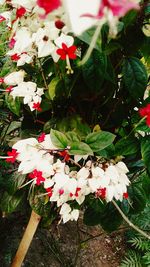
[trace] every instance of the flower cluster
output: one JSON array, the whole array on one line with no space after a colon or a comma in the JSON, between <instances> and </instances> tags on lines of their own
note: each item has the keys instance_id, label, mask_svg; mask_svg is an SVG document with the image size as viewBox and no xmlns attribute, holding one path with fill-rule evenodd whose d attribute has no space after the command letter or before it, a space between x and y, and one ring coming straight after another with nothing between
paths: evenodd
<instances>
[{"instance_id":1,"label":"flower cluster","mask_svg":"<svg viewBox=\"0 0 150 267\"><path fill-rule=\"evenodd\" d=\"M44 94L43 88L37 88L37 84L33 82L26 82L24 81L25 73L23 70L19 70L21 71L14 72L10 74L3 78L1 78L1 82L5 83L8 87L6 87L6 92L9 92L11 96L12 94L13 99L17 98L15 97L19 97L23 98L23 103L28 105L30 107L31 111L36 110L41 111L40 104L42 100L41 96Z\"/></svg>"},{"instance_id":2,"label":"flower cluster","mask_svg":"<svg viewBox=\"0 0 150 267\"><path fill-rule=\"evenodd\" d=\"M19 67L20 67L26 64L34 64L35 60L49 56L51 57L55 63L59 61L66 61L67 74L72 74L73 72L70 60L75 60L79 54L77 49L73 35L79 35L84 31L94 25L100 24L101 26L105 23L108 22L112 30L117 33L117 27L118 19L131 9L138 9L138 5L136 0L123 0L119 1L109 0L105 1L95 0L91 2L91 0L50 0L29 0L1 0L0 5L4 6L4 10L0 15L0 22L5 21L8 29L10 32L10 37L8 43L8 50L6 54ZM41 96L43 95L43 89L39 89L35 83L31 82L26 82L22 80L22 82L9 82L9 86L6 91L10 93L14 99L16 96L23 97L24 99L23 103L29 105L31 111L36 110L40 111ZM10 79L14 74L11 75L4 79Z\"/></svg>"},{"instance_id":3,"label":"flower cluster","mask_svg":"<svg viewBox=\"0 0 150 267\"><path fill-rule=\"evenodd\" d=\"M13 163L16 159L19 163L18 172L26 174L29 180L25 185L31 183L38 186L43 186L46 193L49 197L50 202L55 202L60 209L60 214L64 223L70 220L77 220L79 215L79 209L71 209L70 203L71 201L76 202L80 205L84 202L86 195L93 194L95 198L100 198L108 203L114 199L122 201L123 199L128 197L127 188L130 182L126 174L128 170L126 166L123 162L118 162L116 165L111 162L107 163L95 163L89 160L77 171L72 171L68 165L70 158L69 154L66 161L67 150L61 151L53 145L49 135L42 134L38 139L31 138L18 141L13 147L12 151L8 152L8 161Z\"/></svg>"}]
</instances>

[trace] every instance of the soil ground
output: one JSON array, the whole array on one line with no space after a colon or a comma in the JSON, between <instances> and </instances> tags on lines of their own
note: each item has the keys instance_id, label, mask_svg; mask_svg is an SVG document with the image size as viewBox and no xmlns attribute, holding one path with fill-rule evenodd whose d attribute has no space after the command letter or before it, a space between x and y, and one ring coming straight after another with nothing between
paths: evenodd
<instances>
[{"instance_id":1,"label":"soil ground","mask_svg":"<svg viewBox=\"0 0 150 267\"><path fill-rule=\"evenodd\" d=\"M121 259L124 253L125 248L123 232L121 231L112 233L111 235L106 234L99 226L93 227L86 227L80 220L77 226L76 222L71 222L64 225L54 226L50 229L43 229L40 225L35 235L22 267L92 267L119 267ZM0 267L10 267L12 258L14 256L27 224L27 219L24 215L16 214L0 219Z\"/></svg>"}]
</instances>

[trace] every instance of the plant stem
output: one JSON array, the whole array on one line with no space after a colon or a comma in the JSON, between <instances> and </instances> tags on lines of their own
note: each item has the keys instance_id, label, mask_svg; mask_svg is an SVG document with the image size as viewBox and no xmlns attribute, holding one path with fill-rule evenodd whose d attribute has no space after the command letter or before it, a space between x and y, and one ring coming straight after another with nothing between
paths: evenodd
<instances>
[{"instance_id":1,"label":"plant stem","mask_svg":"<svg viewBox=\"0 0 150 267\"><path fill-rule=\"evenodd\" d=\"M86 53L86 54L82 60L79 65L80 65L80 66L85 64L91 55L92 52L95 46L97 40L100 33L100 32L102 25L103 24L99 23L92 38L90 45Z\"/></svg>"},{"instance_id":2,"label":"plant stem","mask_svg":"<svg viewBox=\"0 0 150 267\"><path fill-rule=\"evenodd\" d=\"M31 243L34 235L36 231L38 226L41 219L41 216L37 214L33 211L32 212L28 224L22 239L20 243L19 247L15 256L12 263L11 267L21 267L21 263L22 264L27 253Z\"/></svg>"},{"instance_id":3,"label":"plant stem","mask_svg":"<svg viewBox=\"0 0 150 267\"><path fill-rule=\"evenodd\" d=\"M143 236L149 239L150 241L150 236L147 234L142 230L132 223L128 218L123 212L118 205L113 199L112 202L113 204L121 215L122 217L131 228L132 226L132 228Z\"/></svg>"}]
</instances>

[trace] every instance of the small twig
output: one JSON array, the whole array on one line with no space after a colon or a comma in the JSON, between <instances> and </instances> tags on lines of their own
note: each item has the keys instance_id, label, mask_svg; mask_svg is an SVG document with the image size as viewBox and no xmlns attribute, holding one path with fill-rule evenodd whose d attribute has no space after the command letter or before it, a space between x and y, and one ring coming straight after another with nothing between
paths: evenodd
<instances>
[{"instance_id":1,"label":"small twig","mask_svg":"<svg viewBox=\"0 0 150 267\"><path fill-rule=\"evenodd\" d=\"M131 228L132 228L143 236L149 239L150 241L150 236L147 234L142 230L132 223L128 218L123 212L118 205L113 199L112 201L113 205L114 205L122 217Z\"/></svg>"},{"instance_id":2,"label":"small twig","mask_svg":"<svg viewBox=\"0 0 150 267\"><path fill-rule=\"evenodd\" d=\"M91 237L88 238L82 241L81 240L81 244L82 244L94 239L104 235L108 235L107 234L106 232L103 232L99 234L94 236L92 234ZM121 227L123 228L119 228L118 230L112 232L112 234L116 233L121 232L128 229L128 227Z\"/></svg>"}]
</instances>

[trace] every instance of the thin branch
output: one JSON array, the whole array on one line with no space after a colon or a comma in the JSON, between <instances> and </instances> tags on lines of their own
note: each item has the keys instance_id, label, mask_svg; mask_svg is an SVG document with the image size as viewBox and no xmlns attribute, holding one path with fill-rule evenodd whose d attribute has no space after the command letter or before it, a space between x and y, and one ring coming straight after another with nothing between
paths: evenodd
<instances>
[{"instance_id":1,"label":"thin branch","mask_svg":"<svg viewBox=\"0 0 150 267\"><path fill-rule=\"evenodd\" d=\"M122 217L131 228L132 228L143 236L149 239L150 241L150 236L147 234L142 230L132 223L128 218L123 212L118 205L113 199L112 201L113 205L114 205Z\"/></svg>"},{"instance_id":2,"label":"thin branch","mask_svg":"<svg viewBox=\"0 0 150 267\"><path fill-rule=\"evenodd\" d=\"M102 25L103 24L99 23L92 38L90 45L86 53L86 54L83 59L80 63L79 66L80 64L80 66L85 64L91 55L92 52L94 48L100 32Z\"/></svg>"}]
</instances>

